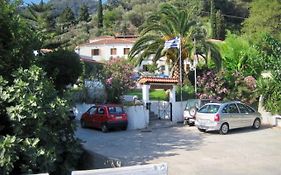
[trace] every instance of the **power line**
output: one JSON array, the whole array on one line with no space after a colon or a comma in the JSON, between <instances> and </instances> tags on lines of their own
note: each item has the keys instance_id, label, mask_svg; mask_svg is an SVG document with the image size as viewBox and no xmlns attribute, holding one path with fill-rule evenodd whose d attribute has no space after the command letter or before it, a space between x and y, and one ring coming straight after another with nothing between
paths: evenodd
<instances>
[{"instance_id":1,"label":"power line","mask_svg":"<svg viewBox=\"0 0 281 175\"><path fill-rule=\"evenodd\" d=\"M248 18L238 16L230 15L223 14L221 15L226 17L233 18L242 19L246 19ZM210 12L202 11L204 13L210 14Z\"/></svg>"}]
</instances>

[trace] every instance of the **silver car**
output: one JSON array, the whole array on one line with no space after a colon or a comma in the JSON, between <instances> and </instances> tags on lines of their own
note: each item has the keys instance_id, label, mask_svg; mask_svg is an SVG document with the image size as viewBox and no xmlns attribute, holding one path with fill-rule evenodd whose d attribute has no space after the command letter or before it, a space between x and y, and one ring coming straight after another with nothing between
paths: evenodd
<instances>
[{"instance_id":1,"label":"silver car","mask_svg":"<svg viewBox=\"0 0 281 175\"><path fill-rule=\"evenodd\" d=\"M201 107L198 111L196 115L196 119L195 124L199 130L203 132L206 131L219 131L220 134L227 134L230 129L245 127L251 126L256 129L260 128L261 124L261 114L249 106L238 101L232 101L234 102L218 103L209 103Z\"/></svg>"}]
</instances>

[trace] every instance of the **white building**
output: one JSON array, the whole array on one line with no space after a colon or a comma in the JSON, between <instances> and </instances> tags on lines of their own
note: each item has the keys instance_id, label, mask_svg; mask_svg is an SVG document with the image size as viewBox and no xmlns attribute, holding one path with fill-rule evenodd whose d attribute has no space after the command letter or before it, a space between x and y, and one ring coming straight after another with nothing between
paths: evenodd
<instances>
[{"instance_id":1,"label":"white building","mask_svg":"<svg viewBox=\"0 0 281 175\"><path fill-rule=\"evenodd\" d=\"M128 58L128 54L138 37L134 36L116 36L118 37L110 36L101 36L93 39L90 39L88 43L83 44L76 47L75 52L81 56L79 57L86 59L101 62L107 61L113 58L122 58L126 59ZM157 63L157 65L159 69L159 73L164 73L165 75L169 75L169 69L167 64L166 66L165 58L161 58ZM154 63L151 61L153 60L149 59L144 61L136 68L137 71L141 71L144 72L148 71L148 66L146 66Z\"/></svg>"}]
</instances>

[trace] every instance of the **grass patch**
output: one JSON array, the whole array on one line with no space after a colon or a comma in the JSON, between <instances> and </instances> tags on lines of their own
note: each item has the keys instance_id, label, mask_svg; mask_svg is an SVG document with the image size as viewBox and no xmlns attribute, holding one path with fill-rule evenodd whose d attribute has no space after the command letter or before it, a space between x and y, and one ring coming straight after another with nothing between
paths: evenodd
<instances>
[{"instance_id":1,"label":"grass patch","mask_svg":"<svg viewBox=\"0 0 281 175\"><path fill-rule=\"evenodd\" d=\"M150 100L167 100L167 96L165 91L161 89L157 90L153 89L149 91L149 96ZM138 96L139 99L142 99L142 90L140 89L132 89L127 93L125 94L128 95Z\"/></svg>"}]
</instances>

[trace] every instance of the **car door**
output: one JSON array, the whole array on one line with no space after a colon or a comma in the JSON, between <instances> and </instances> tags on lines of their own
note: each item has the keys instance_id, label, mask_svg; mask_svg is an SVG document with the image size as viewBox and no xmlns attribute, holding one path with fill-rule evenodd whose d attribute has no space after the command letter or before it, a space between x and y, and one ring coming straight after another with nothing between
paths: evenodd
<instances>
[{"instance_id":1,"label":"car door","mask_svg":"<svg viewBox=\"0 0 281 175\"><path fill-rule=\"evenodd\" d=\"M241 121L243 125L243 127L251 126L252 124L252 120L253 116L251 112L249 112L249 111L245 105L240 103L237 103L237 105L239 109L241 116Z\"/></svg>"},{"instance_id":2,"label":"car door","mask_svg":"<svg viewBox=\"0 0 281 175\"><path fill-rule=\"evenodd\" d=\"M97 109L97 111L95 117L95 121L96 127L100 128L103 123L106 122L106 108L103 106L99 106Z\"/></svg>"},{"instance_id":3,"label":"car door","mask_svg":"<svg viewBox=\"0 0 281 175\"><path fill-rule=\"evenodd\" d=\"M95 127L95 116L97 108L98 107L94 106L90 108L88 112L88 118L87 122L89 127Z\"/></svg>"},{"instance_id":4,"label":"car door","mask_svg":"<svg viewBox=\"0 0 281 175\"><path fill-rule=\"evenodd\" d=\"M226 121L229 125L230 129L235 128L241 127L241 123L240 119L241 120L238 108L237 107L235 104L236 103L232 103L227 105L222 109L222 115L223 121Z\"/></svg>"}]
</instances>

